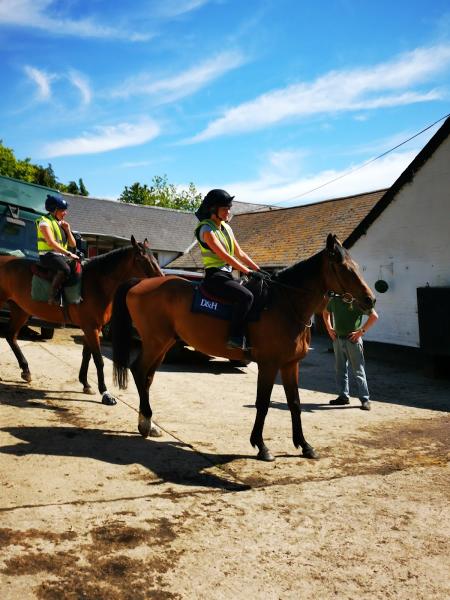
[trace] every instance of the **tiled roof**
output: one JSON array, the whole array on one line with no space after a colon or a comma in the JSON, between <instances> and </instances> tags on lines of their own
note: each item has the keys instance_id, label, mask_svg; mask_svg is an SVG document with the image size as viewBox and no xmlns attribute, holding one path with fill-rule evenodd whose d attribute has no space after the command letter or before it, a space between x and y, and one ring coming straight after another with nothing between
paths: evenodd
<instances>
[{"instance_id":1,"label":"tiled roof","mask_svg":"<svg viewBox=\"0 0 450 600\"><path fill-rule=\"evenodd\" d=\"M69 209L68 218L73 229L84 234L105 235L125 239L130 239L132 234L140 241L147 237L153 250L162 250L180 252L185 251L193 241L193 230L197 220L192 212L163 208L130 204L109 200L64 194L69 203Z\"/></svg>"},{"instance_id":2,"label":"tiled roof","mask_svg":"<svg viewBox=\"0 0 450 600\"><path fill-rule=\"evenodd\" d=\"M283 267L307 258L324 248L327 234L334 233L344 242L386 192L386 189L295 207L236 215L231 222L233 230L240 245L261 267ZM176 268L202 268L202 262L198 245L194 245L190 251L172 262L170 266Z\"/></svg>"},{"instance_id":3,"label":"tiled roof","mask_svg":"<svg viewBox=\"0 0 450 600\"><path fill-rule=\"evenodd\" d=\"M194 240L193 232L197 221L195 215L191 212L151 206L144 206L103 199L64 194L69 203L69 212L68 217L73 229L83 234L104 235L124 239L130 239L132 234L140 241L147 237L153 250L183 252L187 250ZM247 203L233 202L236 212L246 212L250 210L260 210L261 205Z\"/></svg>"}]
</instances>

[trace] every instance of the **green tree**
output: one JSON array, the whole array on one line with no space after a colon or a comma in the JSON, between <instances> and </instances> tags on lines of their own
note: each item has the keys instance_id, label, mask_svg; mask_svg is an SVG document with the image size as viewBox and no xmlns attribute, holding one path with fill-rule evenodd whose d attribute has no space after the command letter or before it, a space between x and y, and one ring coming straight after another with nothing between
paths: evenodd
<instances>
[{"instance_id":1,"label":"green tree","mask_svg":"<svg viewBox=\"0 0 450 600\"><path fill-rule=\"evenodd\" d=\"M50 163L47 167L31 163L31 159L27 158L22 160L16 158L13 150L3 145L2 139L0 141L0 175L9 177L55 189L64 192L69 191L69 186L59 182ZM70 182L70 186L75 186L77 191L72 193L80 194L87 197L89 194L81 178L79 180L80 187L74 182Z\"/></svg>"},{"instance_id":2,"label":"green tree","mask_svg":"<svg viewBox=\"0 0 450 600\"><path fill-rule=\"evenodd\" d=\"M142 205L151 204L151 194L150 190L146 184L142 185L136 182L129 187L125 186L124 190L119 198L120 201L126 203L130 203Z\"/></svg>"},{"instance_id":3,"label":"green tree","mask_svg":"<svg viewBox=\"0 0 450 600\"><path fill-rule=\"evenodd\" d=\"M39 165L35 165L36 172L35 175L34 183L44 186L58 189L59 184L56 177L51 164L47 164L49 165L45 168Z\"/></svg>"},{"instance_id":4,"label":"green tree","mask_svg":"<svg viewBox=\"0 0 450 600\"><path fill-rule=\"evenodd\" d=\"M79 191L80 195L85 196L85 197L89 196L89 193L81 177L79 180Z\"/></svg>"},{"instance_id":5,"label":"green tree","mask_svg":"<svg viewBox=\"0 0 450 600\"><path fill-rule=\"evenodd\" d=\"M193 211L201 204L201 195L196 189L194 184L190 183L187 190L178 190L174 184L170 184L166 175L163 176L154 176L152 180L152 186L149 188L146 184L142 185L136 181L131 187L126 187L119 198L120 201L125 202L143 205L157 206L166 208L170 208Z\"/></svg>"},{"instance_id":6,"label":"green tree","mask_svg":"<svg viewBox=\"0 0 450 600\"><path fill-rule=\"evenodd\" d=\"M79 195L80 193L80 191L76 182L74 181L70 181L67 186L67 193L69 193L75 195Z\"/></svg>"}]
</instances>

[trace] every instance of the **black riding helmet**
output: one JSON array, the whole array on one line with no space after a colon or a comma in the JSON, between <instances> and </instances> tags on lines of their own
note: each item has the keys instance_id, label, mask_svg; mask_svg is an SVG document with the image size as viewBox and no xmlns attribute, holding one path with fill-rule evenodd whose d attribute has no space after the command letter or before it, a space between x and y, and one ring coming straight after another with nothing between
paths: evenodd
<instances>
[{"instance_id":1,"label":"black riding helmet","mask_svg":"<svg viewBox=\"0 0 450 600\"><path fill-rule=\"evenodd\" d=\"M68 202L61 197L62 196L56 195L52 195L48 194L45 203L45 209L51 213L58 209L67 210L68 206Z\"/></svg>"},{"instance_id":2,"label":"black riding helmet","mask_svg":"<svg viewBox=\"0 0 450 600\"><path fill-rule=\"evenodd\" d=\"M204 198L199 208L195 213L195 214L200 221L209 218L219 207L231 207L234 197L224 190L220 189L213 189L208 192Z\"/></svg>"}]
</instances>

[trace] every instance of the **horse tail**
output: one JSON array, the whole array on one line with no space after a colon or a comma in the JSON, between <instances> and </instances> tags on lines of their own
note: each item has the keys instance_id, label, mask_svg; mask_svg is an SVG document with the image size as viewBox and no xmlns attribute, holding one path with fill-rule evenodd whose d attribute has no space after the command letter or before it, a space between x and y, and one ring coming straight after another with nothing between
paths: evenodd
<instances>
[{"instance_id":1,"label":"horse tail","mask_svg":"<svg viewBox=\"0 0 450 600\"><path fill-rule=\"evenodd\" d=\"M126 302L126 297L129 290L141 280L135 278L129 280L118 287L114 297L111 321L112 349L113 349L113 378L114 384L119 386L120 389L126 389L128 384L128 371L132 333L132 320Z\"/></svg>"}]
</instances>

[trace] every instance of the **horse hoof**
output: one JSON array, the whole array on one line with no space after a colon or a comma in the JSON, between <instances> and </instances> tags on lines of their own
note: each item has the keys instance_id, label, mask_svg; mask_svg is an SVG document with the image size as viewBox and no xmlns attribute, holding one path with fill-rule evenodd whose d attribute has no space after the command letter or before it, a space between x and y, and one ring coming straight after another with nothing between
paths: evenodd
<instances>
[{"instance_id":1,"label":"horse hoof","mask_svg":"<svg viewBox=\"0 0 450 600\"><path fill-rule=\"evenodd\" d=\"M150 434L152 427L151 419L149 418L144 417L143 415L139 414L138 423L138 430L141 435L145 438L147 438Z\"/></svg>"},{"instance_id":2,"label":"horse hoof","mask_svg":"<svg viewBox=\"0 0 450 600\"><path fill-rule=\"evenodd\" d=\"M149 433L150 437L155 437L157 438L162 437L163 433L160 428L153 424L152 424L150 428L150 432Z\"/></svg>"},{"instance_id":3,"label":"horse hoof","mask_svg":"<svg viewBox=\"0 0 450 600\"><path fill-rule=\"evenodd\" d=\"M28 383L30 383L32 379L31 377L31 373L24 371L22 371L21 374L21 378Z\"/></svg>"},{"instance_id":4,"label":"horse hoof","mask_svg":"<svg viewBox=\"0 0 450 600\"><path fill-rule=\"evenodd\" d=\"M272 462L276 459L275 458L267 448L263 448L265 449L260 450L257 456L257 459L263 461L268 462Z\"/></svg>"},{"instance_id":5,"label":"horse hoof","mask_svg":"<svg viewBox=\"0 0 450 600\"><path fill-rule=\"evenodd\" d=\"M312 447L308 447L304 449L302 453L303 457L310 459L318 459L321 457L320 456Z\"/></svg>"},{"instance_id":6,"label":"horse hoof","mask_svg":"<svg viewBox=\"0 0 450 600\"><path fill-rule=\"evenodd\" d=\"M95 395L96 392L93 390L91 386L87 386L83 387L83 393L89 395Z\"/></svg>"},{"instance_id":7,"label":"horse hoof","mask_svg":"<svg viewBox=\"0 0 450 600\"><path fill-rule=\"evenodd\" d=\"M116 405L117 403L116 399L110 394L108 392L104 392L102 396L102 404L110 406Z\"/></svg>"}]
</instances>

